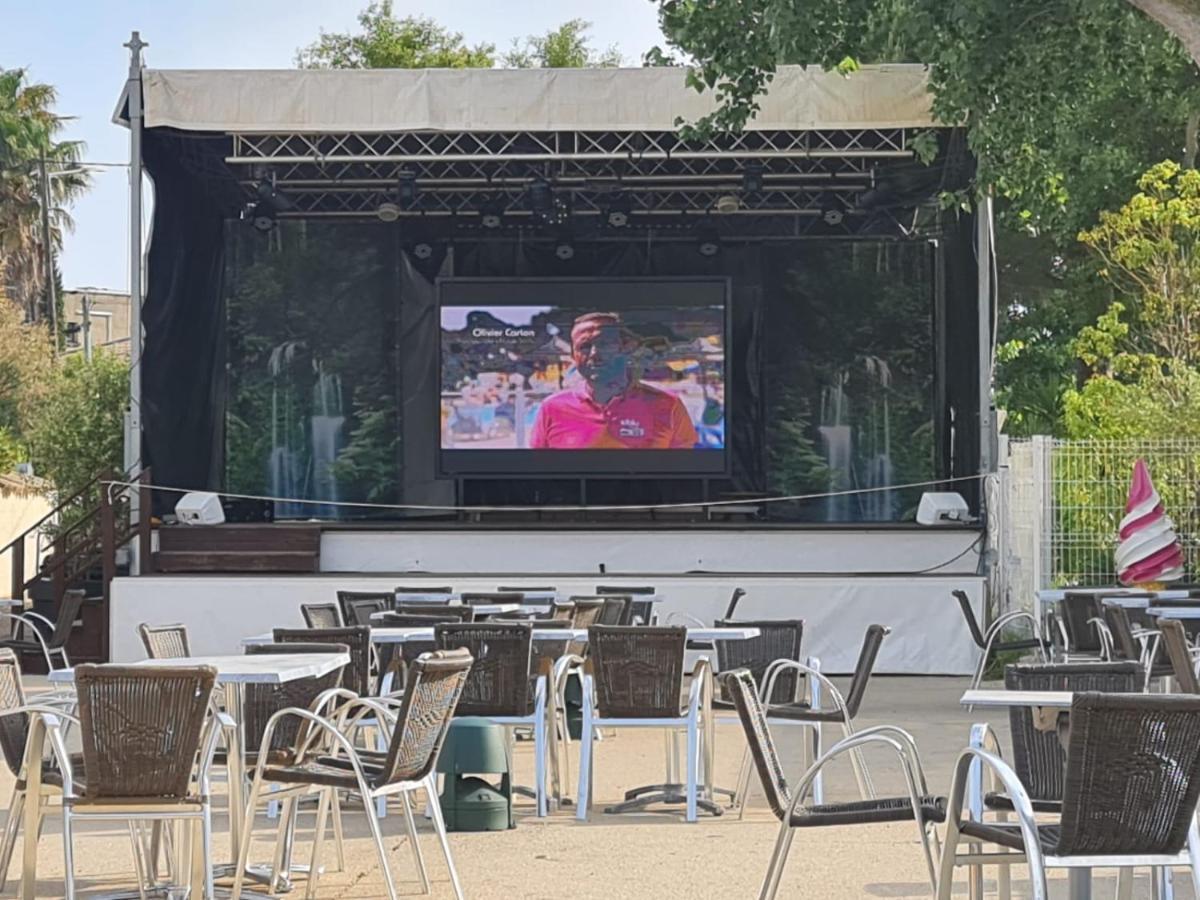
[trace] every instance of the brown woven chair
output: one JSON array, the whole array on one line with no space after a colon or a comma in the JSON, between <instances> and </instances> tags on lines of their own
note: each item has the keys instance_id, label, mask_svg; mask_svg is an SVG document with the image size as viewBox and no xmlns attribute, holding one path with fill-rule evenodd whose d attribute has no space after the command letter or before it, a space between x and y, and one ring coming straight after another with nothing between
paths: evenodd
<instances>
[{"instance_id":1,"label":"brown woven chair","mask_svg":"<svg viewBox=\"0 0 1200 900\"><path fill-rule=\"evenodd\" d=\"M322 628L335 628L344 626L337 604L301 604L301 612L306 626L313 629Z\"/></svg>"},{"instance_id":2,"label":"brown woven chair","mask_svg":"<svg viewBox=\"0 0 1200 900\"><path fill-rule=\"evenodd\" d=\"M464 605L417 602L398 602L393 609L387 612L405 615L431 615L440 617L447 621L454 620L465 622L474 622L476 615L475 608Z\"/></svg>"},{"instance_id":3,"label":"brown woven chair","mask_svg":"<svg viewBox=\"0 0 1200 900\"><path fill-rule=\"evenodd\" d=\"M597 595L622 595L631 596L631 624L652 625L657 623L657 615L655 611L655 604L653 600L639 598L655 596L657 592L656 587L648 585L628 586L618 586L598 585L593 592Z\"/></svg>"},{"instance_id":4,"label":"brown woven chair","mask_svg":"<svg viewBox=\"0 0 1200 900\"><path fill-rule=\"evenodd\" d=\"M212 667L155 667L83 664L75 668L79 733L87 784L76 783L75 766L66 750L62 728L48 720L47 733L62 776L64 865L66 896L75 897L73 833L76 821L124 819L132 821L187 821L200 837L193 844L192 875L193 895L213 896L209 789L208 774L219 731L216 721L208 716L216 672ZM144 882L145 863L136 852L140 881Z\"/></svg>"},{"instance_id":5,"label":"brown woven chair","mask_svg":"<svg viewBox=\"0 0 1200 900\"><path fill-rule=\"evenodd\" d=\"M396 595L406 595L404 594L439 596L444 595L448 598L454 594L454 589L450 586L424 586L402 585L396 587L393 592Z\"/></svg>"},{"instance_id":6,"label":"brown woven chair","mask_svg":"<svg viewBox=\"0 0 1200 900\"><path fill-rule=\"evenodd\" d=\"M633 599L631 595L604 595L602 609L594 624L603 625L632 625L632 605Z\"/></svg>"},{"instance_id":7,"label":"brown woven chair","mask_svg":"<svg viewBox=\"0 0 1200 900\"><path fill-rule=\"evenodd\" d=\"M378 623L379 626L395 628L412 627L432 628L438 624L473 621L474 611L471 607L455 606L446 606L439 604L403 604L403 611L385 612ZM402 681L407 682L408 667L422 655L437 650L435 639L424 641L406 641L397 644L383 643L378 645L380 670L384 677L389 673L403 676ZM381 694L385 690L381 684Z\"/></svg>"},{"instance_id":8,"label":"brown woven chair","mask_svg":"<svg viewBox=\"0 0 1200 900\"><path fill-rule=\"evenodd\" d=\"M1199 862L1185 848L1200 849L1194 814L1200 792L1200 697L1178 695L1077 693L1072 703L1061 819L1057 824L1038 823L1029 797L1016 772L994 754L973 746L962 753L954 769L937 896L941 900L951 899L955 866L980 864L1029 865L1034 900L1047 898L1046 868L1062 867L1190 866L1194 890L1200 893ZM1017 820L1015 824L970 821L962 811L972 765L977 762L1001 782L1014 804ZM994 844L1017 852L1004 856L978 853L979 844Z\"/></svg>"},{"instance_id":9,"label":"brown woven chair","mask_svg":"<svg viewBox=\"0 0 1200 900\"><path fill-rule=\"evenodd\" d=\"M1185 628L1181 620L1165 617L1160 619L1158 626L1164 651L1171 666L1176 683L1176 691L1185 694L1200 694L1200 682L1195 671L1195 662Z\"/></svg>"},{"instance_id":10,"label":"brown woven chair","mask_svg":"<svg viewBox=\"0 0 1200 900\"><path fill-rule=\"evenodd\" d=\"M261 747L269 747L273 738L272 731L288 718L297 717L308 723L313 741L325 740L334 748L329 755L312 758L301 752L301 761L289 766L269 765L266 753L260 753L250 793L250 802L236 869L233 896L240 897L251 844L255 804L267 784L306 786L320 793L310 873L310 895L315 891L320 869L320 855L329 807L335 791L353 791L362 801L391 900L398 897L390 870L390 855L384 844L375 811L376 800L398 795L403 804L410 845L423 892L429 893L430 887L413 820L410 795L419 790L426 791L429 811L447 865L454 894L460 900L464 897L453 862L438 799L435 764L473 660L465 650L430 654L414 663L412 682L400 705L385 754L360 752L339 730L335 723L303 709L280 710L268 725ZM376 700L349 701L376 711Z\"/></svg>"},{"instance_id":11,"label":"brown woven chair","mask_svg":"<svg viewBox=\"0 0 1200 900\"><path fill-rule=\"evenodd\" d=\"M11 649L19 655L28 653L41 654L45 660L48 671L56 669L52 658L58 656L62 668L69 668L71 664L67 654L66 645L74 627L79 620L81 609L86 597L84 590L69 590L64 593L54 622L35 612L29 610L19 613L0 613L0 617L14 620L14 632L12 637L0 640L0 648ZM44 637L38 623L48 631L49 637Z\"/></svg>"},{"instance_id":12,"label":"brown woven chair","mask_svg":"<svg viewBox=\"0 0 1200 900\"><path fill-rule=\"evenodd\" d=\"M929 794L915 743L906 732L891 726L878 726L844 739L819 758L804 774L794 790L789 784L779 760L757 684L749 670L741 669L722 675L723 687L737 712L758 774L772 811L782 825L759 896L768 900L776 895L795 831L802 828L912 821L916 822L932 886L936 889L937 881L933 847L936 843L935 824L945 820L945 800ZM908 796L876 798L864 801L806 805L820 770L841 756L868 745L890 748L895 753L909 789Z\"/></svg>"},{"instance_id":13,"label":"brown woven chair","mask_svg":"<svg viewBox=\"0 0 1200 900\"><path fill-rule=\"evenodd\" d=\"M293 629L277 628L273 630L273 641L277 644L341 644L348 647L351 662L341 672L341 686L361 696L369 696L371 692L371 682L372 646L369 626L348 626L339 628L309 629Z\"/></svg>"},{"instance_id":14,"label":"brown woven chair","mask_svg":"<svg viewBox=\"0 0 1200 900\"><path fill-rule=\"evenodd\" d=\"M395 595L390 592L371 592L337 591L337 601L344 626L364 625L369 626L371 614L390 609L395 601Z\"/></svg>"},{"instance_id":15,"label":"brown woven chair","mask_svg":"<svg viewBox=\"0 0 1200 900\"><path fill-rule=\"evenodd\" d=\"M484 717L504 726L527 726L532 728L535 742L535 791L538 817L548 815L547 776L547 704L548 678L531 670L532 652L532 626L528 623L500 623L487 622L468 624L440 624L435 626L435 639L440 650L466 649L475 659L458 705L457 715Z\"/></svg>"},{"instance_id":16,"label":"brown woven chair","mask_svg":"<svg viewBox=\"0 0 1200 900\"><path fill-rule=\"evenodd\" d=\"M190 656L189 644L186 626L179 624L153 626L143 622L137 628L149 659L169 659L184 658Z\"/></svg>"},{"instance_id":17,"label":"brown woven chair","mask_svg":"<svg viewBox=\"0 0 1200 900\"><path fill-rule=\"evenodd\" d=\"M461 597L462 604L470 606L479 605L508 604L522 604L524 600L524 594L513 592L462 592Z\"/></svg>"},{"instance_id":18,"label":"brown woven chair","mask_svg":"<svg viewBox=\"0 0 1200 900\"><path fill-rule=\"evenodd\" d=\"M710 800L711 784L704 798L699 797L699 772L702 753L708 760L711 746L711 669L706 659L699 660L691 675L690 689L685 692L684 663L687 629L683 627L611 626L593 625L589 630L589 656L584 679L577 819L586 821L590 804L591 770L595 730L604 727L654 727L687 731L686 818L695 822L699 807L719 815L719 808ZM711 764L704 766L705 778L711 778ZM641 803L646 797L630 802Z\"/></svg>"}]
</instances>

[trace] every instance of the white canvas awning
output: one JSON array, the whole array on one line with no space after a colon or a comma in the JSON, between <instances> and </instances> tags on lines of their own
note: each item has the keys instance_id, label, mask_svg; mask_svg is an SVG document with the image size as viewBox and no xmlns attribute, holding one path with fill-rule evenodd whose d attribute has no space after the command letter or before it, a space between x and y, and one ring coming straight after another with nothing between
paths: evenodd
<instances>
[{"instance_id":1,"label":"white canvas awning","mask_svg":"<svg viewBox=\"0 0 1200 900\"><path fill-rule=\"evenodd\" d=\"M292 70L145 70L143 82L146 127L167 126L189 131L248 133L278 132L303 133L438 131L512 132L523 131L674 131L677 116L691 122L714 109L713 92L698 93L685 85L683 69L655 67L634 69ZM782 67L772 82L750 130L770 131L918 128L933 125L925 66L917 65L869 66L847 76L814 68Z\"/></svg>"}]
</instances>

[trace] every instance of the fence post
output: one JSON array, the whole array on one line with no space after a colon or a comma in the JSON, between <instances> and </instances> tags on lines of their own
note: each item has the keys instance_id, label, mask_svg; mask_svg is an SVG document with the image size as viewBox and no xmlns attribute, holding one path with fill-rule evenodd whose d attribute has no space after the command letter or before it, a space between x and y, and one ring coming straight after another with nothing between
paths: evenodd
<instances>
[{"instance_id":1,"label":"fence post","mask_svg":"<svg viewBox=\"0 0 1200 900\"><path fill-rule=\"evenodd\" d=\"M151 482L151 468L144 468L139 475L139 485L137 489L139 495L137 529L138 537L138 559L139 565L137 574L147 574L153 571L153 564L151 548L151 525L152 503L150 486Z\"/></svg>"},{"instance_id":2,"label":"fence post","mask_svg":"<svg viewBox=\"0 0 1200 900\"><path fill-rule=\"evenodd\" d=\"M1032 520L1033 536L1032 582L1035 593L1035 616L1041 621L1043 610L1036 592L1048 587L1050 582L1049 571L1051 563L1048 543L1052 531L1054 495L1050 468L1052 461L1052 439L1044 435L1032 436L1031 444L1032 458L1032 492L1036 507Z\"/></svg>"}]
</instances>

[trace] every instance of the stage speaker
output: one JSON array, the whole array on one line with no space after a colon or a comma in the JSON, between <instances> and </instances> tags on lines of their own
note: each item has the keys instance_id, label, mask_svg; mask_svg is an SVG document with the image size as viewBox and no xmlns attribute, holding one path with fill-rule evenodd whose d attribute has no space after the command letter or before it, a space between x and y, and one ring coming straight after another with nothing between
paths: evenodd
<instances>
[{"instance_id":1,"label":"stage speaker","mask_svg":"<svg viewBox=\"0 0 1200 900\"><path fill-rule=\"evenodd\" d=\"M225 522L225 516L220 499L217 494L208 492L191 492L184 495L175 506L175 514L178 521L183 524L192 525L217 525Z\"/></svg>"},{"instance_id":2,"label":"stage speaker","mask_svg":"<svg viewBox=\"0 0 1200 900\"><path fill-rule=\"evenodd\" d=\"M222 501L226 523L269 523L273 521L274 515L274 505L273 501L230 497L224 497Z\"/></svg>"}]
</instances>

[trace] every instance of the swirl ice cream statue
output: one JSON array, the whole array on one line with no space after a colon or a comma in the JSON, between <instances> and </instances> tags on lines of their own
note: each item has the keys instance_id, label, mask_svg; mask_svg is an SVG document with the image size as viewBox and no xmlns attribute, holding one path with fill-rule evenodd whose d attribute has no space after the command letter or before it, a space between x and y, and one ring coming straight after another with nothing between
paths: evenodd
<instances>
[{"instance_id":1,"label":"swirl ice cream statue","mask_svg":"<svg viewBox=\"0 0 1200 900\"><path fill-rule=\"evenodd\" d=\"M1153 485L1144 459L1139 458L1134 464L1132 481L1125 514L1119 525L1119 540L1115 555L1116 568L1120 582L1124 585L1153 589L1167 582L1179 580L1183 577L1183 551L1172 520L1165 513L1160 496Z\"/></svg>"}]
</instances>

